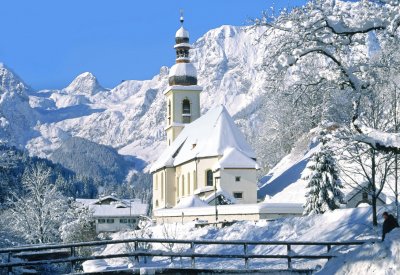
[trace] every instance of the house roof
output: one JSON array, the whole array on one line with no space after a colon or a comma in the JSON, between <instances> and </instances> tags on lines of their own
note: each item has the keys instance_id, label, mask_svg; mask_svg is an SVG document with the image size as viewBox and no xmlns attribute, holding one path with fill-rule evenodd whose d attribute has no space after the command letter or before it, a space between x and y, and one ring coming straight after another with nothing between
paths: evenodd
<instances>
[{"instance_id":1,"label":"house roof","mask_svg":"<svg viewBox=\"0 0 400 275\"><path fill-rule=\"evenodd\" d=\"M92 211L94 217L125 217L134 216L147 215L148 209L148 204L143 203L139 200L133 200L131 201L114 197L113 198L117 200L110 204L98 204L98 202L106 199L110 199L110 195L106 197L103 197L99 199L76 199L76 201L88 207Z\"/></svg>"},{"instance_id":2,"label":"house roof","mask_svg":"<svg viewBox=\"0 0 400 275\"><path fill-rule=\"evenodd\" d=\"M223 157L214 165L213 170L229 168L233 169L236 168L240 168L259 169L259 167L256 161L235 148L229 147L227 148L226 148L223 154Z\"/></svg>"},{"instance_id":3,"label":"house roof","mask_svg":"<svg viewBox=\"0 0 400 275\"><path fill-rule=\"evenodd\" d=\"M191 123L186 125L180 134L174 141L163 153L150 169L152 173L164 167L173 167L196 158L215 157L222 157L231 151L225 149L231 148L235 148L235 154L240 154L242 161L238 162L236 168L248 168L250 159L255 159L255 154L253 150L247 142L224 106L221 105L208 111L207 113Z\"/></svg>"},{"instance_id":4,"label":"house roof","mask_svg":"<svg viewBox=\"0 0 400 275\"><path fill-rule=\"evenodd\" d=\"M363 191L369 191L370 186L369 182L366 181L361 183L351 191L346 194L344 199L347 203L348 202L352 199L358 194ZM386 203L386 196L385 194L381 192L378 197L378 199L382 201L384 203Z\"/></svg>"},{"instance_id":5,"label":"house roof","mask_svg":"<svg viewBox=\"0 0 400 275\"><path fill-rule=\"evenodd\" d=\"M91 205L90 204L89 209L93 211L93 217L125 217L134 216L147 215L148 206L149 205L140 203L133 201L131 205L131 207L118 207L118 205Z\"/></svg>"}]
</instances>

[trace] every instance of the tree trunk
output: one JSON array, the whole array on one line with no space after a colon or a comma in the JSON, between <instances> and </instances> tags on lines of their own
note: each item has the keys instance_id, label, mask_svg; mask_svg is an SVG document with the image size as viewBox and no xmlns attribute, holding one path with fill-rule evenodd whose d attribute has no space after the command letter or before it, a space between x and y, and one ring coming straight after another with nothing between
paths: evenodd
<instances>
[{"instance_id":1,"label":"tree trunk","mask_svg":"<svg viewBox=\"0 0 400 275\"><path fill-rule=\"evenodd\" d=\"M377 226L378 225L377 218L377 204L376 206L377 201L376 182L376 164L375 151L374 149L370 149L372 150L371 167L371 186L372 200L373 222L373 226Z\"/></svg>"},{"instance_id":2,"label":"tree trunk","mask_svg":"<svg viewBox=\"0 0 400 275\"><path fill-rule=\"evenodd\" d=\"M396 214L397 220L399 223L399 210L400 212L399 206L398 195L399 197L398 190L398 154L396 154L395 157L395 190L394 192L395 196L395 200Z\"/></svg>"},{"instance_id":3,"label":"tree trunk","mask_svg":"<svg viewBox=\"0 0 400 275\"><path fill-rule=\"evenodd\" d=\"M373 194L372 199L372 207L373 221L373 225L376 226L378 225L377 218L377 199L375 194Z\"/></svg>"},{"instance_id":4,"label":"tree trunk","mask_svg":"<svg viewBox=\"0 0 400 275\"><path fill-rule=\"evenodd\" d=\"M395 188L394 193L395 197L396 215L398 223L399 221L399 210L400 212L399 206L398 195L399 197L398 188L398 155L399 154L395 153ZM399 127L398 123L397 110L397 87L395 87L394 92L394 107L393 109L394 119L395 133L398 133Z\"/></svg>"}]
</instances>

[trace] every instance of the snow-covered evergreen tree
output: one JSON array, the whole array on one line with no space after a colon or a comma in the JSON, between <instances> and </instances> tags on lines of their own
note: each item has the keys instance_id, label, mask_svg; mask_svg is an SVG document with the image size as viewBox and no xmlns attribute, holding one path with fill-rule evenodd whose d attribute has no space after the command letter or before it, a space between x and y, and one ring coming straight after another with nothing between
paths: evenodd
<instances>
[{"instance_id":1,"label":"snow-covered evergreen tree","mask_svg":"<svg viewBox=\"0 0 400 275\"><path fill-rule=\"evenodd\" d=\"M329 148L328 143L329 139L325 131L322 131L318 138L320 148L310 159L308 163L304 174L303 175L303 179L307 181L307 185L306 202L304 206L304 214L316 214L323 213L328 210L333 210L339 208L340 203L343 201L343 194L341 190L343 187L339 179L335 160L333 156L333 151Z\"/></svg>"}]
</instances>

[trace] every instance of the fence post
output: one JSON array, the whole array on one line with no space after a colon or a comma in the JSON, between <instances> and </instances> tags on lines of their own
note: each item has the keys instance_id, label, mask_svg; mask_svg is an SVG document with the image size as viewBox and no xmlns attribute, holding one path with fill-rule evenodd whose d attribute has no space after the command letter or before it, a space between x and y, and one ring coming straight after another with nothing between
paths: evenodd
<instances>
[{"instance_id":1,"label":"fence post","mask_svg":"<svg viewBox=\"0 0 400 275\"><path fill-rule=\"evenodd\" d=\"M291 269L292 267L292 265L291 260L292 260L290 256L291 252L291 245L289 244L287 244L287 248L288 262L288 269Z\"/></svg>"},{"instance_id":2,"label":"fence post","mask_svg":"<svg viewBox=\"0 0 400 275\"><path fill-rule=\"evenodd\" d=\"M71 262L71 271L73 272L77 271L75 269L75 261L72 259L74 259L76 255L75 251L75 247L73 246L70 247L71 255L71 259L72 257L70 264Z\"/></svg>"},{"instance_id":3,"label":"fence post","mask_svg":"<svg viewBox=\"0 0 400 275\"><path fill-rule=\"evenodd\" d=\"M139 256L137 255L138 251L138 241L135 241L134 244L134 248L136 253L135 258L136 263L139 264Z\"/></svg>"},{"instance_id":4,"label":"fence post","mask_svg":"<svg viewBox=\"0 0 400 275\"><path fill-rule=\"evenodd\" d=\"M245 264L245 269L248 269L248 259L247 255L248 251L248 247L247 243L244 243L243 247L244 251L244 254L245 258L244 256Z\"/></svg>"},{"instance_id":5,"label":"fence post","mask_svg":"<svg viewBox=\"0 0 400 275\"><path fill-rule=\"evenodd\" d=\"M331 245L329 243L327 246L327 252L329 253L331 249Z\"/></svg>"},{"instance_id":6,"label":"fence post","mask_svg":"<svg viewBox=\"0 0 400 275\"><path fill-rule=\"evenodd\" d=\"M10 251L7 256L7 263L11 263L11 260L12 254ZM12 274L12 266L9 266L8 269L8 274Z\"/></svg>"},{"instance_id":7,"label":"fence post","mask_svg":"<svg viewBox=\"0 0 400 275\"><path fill-rule=\"evenodd\" d=\"M192 255L191 256L191 267L194 268L195 268L195 258L193 254L195 253L195 247L194 242L191 242L190 247Z\"/></svg>"}]
</instances>

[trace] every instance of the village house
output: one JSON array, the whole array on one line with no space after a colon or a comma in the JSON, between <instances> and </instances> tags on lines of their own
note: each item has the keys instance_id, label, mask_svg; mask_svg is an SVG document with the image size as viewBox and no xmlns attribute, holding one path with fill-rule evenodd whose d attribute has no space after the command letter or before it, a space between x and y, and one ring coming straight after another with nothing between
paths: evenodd
<instances>
[{"instance_id":1,"label":"village house","mask_svg":"<svg viewBox=\"0 0 400 275\"><path fill-rule=\"evenodd\" d=\"M370 186L368 182L363 182L358 186L351 191L352 192L347 193L344 199L346 207L347 208L353 208L358 207L361 205L372 205L372 199L370 190ZM377 199L377 206L382 206L386 204L387 198L385 194L381 192Z\"/></svg>"},{"instance_id":2,"label":"village house","mask_svg":"<svg viewBox=\"0 0 400 275\"><path fill-rule=\"evenodd\" d=\"M126 229L136 229L139 221L148 215L148 204L144 203L136 199L132 200L120 199L113 195L105 196L98 199L76 199L77 202L88 208L92 211L93 217L95 219L96 233L107 232L115 232Z\"/></svg>"}]
</instances>

